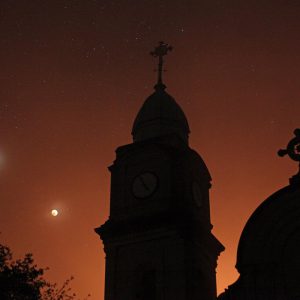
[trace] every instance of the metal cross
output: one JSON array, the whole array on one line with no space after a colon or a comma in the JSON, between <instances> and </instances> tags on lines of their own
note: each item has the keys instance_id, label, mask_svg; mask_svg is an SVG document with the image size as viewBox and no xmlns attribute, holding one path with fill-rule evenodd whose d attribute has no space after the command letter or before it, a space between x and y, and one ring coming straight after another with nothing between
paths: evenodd
<instances>
[{"instance_id":1,"label":"metal cross","mask_svg":"<svg viewBox=\"0 0 300 300\"><path fill-rule=\"evenodd\" d=\"M162 80L163 62L163 56L167 55L167 53L173 49L173 47L168 45L169 44L162 42L164 41L160 41L158 46L151 52L150 53L153 57L157 57L159 58L158 67L158 79L157 86L161 86L163 85Z\"/></svg>"},{"instance_id":2,"label":"metal cross","mask_svg":"<svg viewBox=\"0 0 300 300\"><path fill-rule=\"evenodd\" d=\"M294 132L295 137L291 140L290 141L287 146L286 149L281 149L278 151L278 155L282 157L286 155L287 155L293 160L299 162L299 172L291 179L294 181L300 181L300 129L298 128L299 129L295 129Z\"/></svg>"},{"instance_id":3,"label":"metal cross","mask_svg":"<svg viewBox=\"0 0 300 300\"><path fill-rule=\"evenodd\" d=\"M294 132L295 138L292 139L288 144L286 149L281 149L278 151L278 155L282 157L286 155L287 154L292 160L300 162L300 129L295 129Z\"/></svg>"}]
</instances>

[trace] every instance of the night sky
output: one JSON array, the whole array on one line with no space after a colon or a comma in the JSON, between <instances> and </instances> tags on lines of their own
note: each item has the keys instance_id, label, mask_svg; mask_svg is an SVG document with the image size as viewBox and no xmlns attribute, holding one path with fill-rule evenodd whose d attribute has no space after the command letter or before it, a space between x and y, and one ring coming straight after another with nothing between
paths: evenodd
<instances>
[{"instance_id":1,"label":"night sky","mask_svg":"<svg viewBox=\"0 0 300 300\"><path fill-rule=\"evenodd\" d=\"M277 157L277 150L286 146L295 128L299 127L300 89L300 1L233 1L123 0L67 1L1 0L0 5L0 221L0 241L10 246L17 258L31 251L40 267L49 267L48 278L59 283L71 275L75 277L72 286L81 298L91 292L91 300L103 300L104 274L104 256L102 244L93 230L107 219L109 206L110 175L107 168L115 158L114 150L121 145L131 143L131 129L134 118L146 97L152 93L156 78L156 60L148 54L161 39L175 48L166 58L164 78L167 90L184 110L191 128L190 146L199 152L207 164L212 176L211 209L213 232L226 248L219 258L217 273L218 292L238 278L234 267L238 240L246 221L255 208L270 194L288 184L288 178L297 172L297 165L288 159ZM60 214L56 218L50 215L53 208L57 208Z\"/></svg>"}]
</instances>

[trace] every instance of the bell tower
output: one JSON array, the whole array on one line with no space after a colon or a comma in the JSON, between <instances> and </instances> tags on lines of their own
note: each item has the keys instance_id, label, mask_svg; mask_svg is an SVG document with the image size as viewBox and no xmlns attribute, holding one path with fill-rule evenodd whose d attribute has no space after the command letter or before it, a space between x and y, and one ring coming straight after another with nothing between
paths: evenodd
<instances>
[{"instance_id":1,"label":"bell tower","mask_svg":"<svg viewBox=\"0 0 300 300\"><path fill-rule=\"evenodd\" d=\"M193 300L197 299L206 300L216 299L216 286L215 271L219 254L224 248L211 232L212 226L210 220L209 193L211 178L208 170L200 155L189 147L188 140L190 132L188 122L183 111L173 98L165 91L166 87L162 82L163 58L173 48L161 41L151 54L158 59L158 79L154 93L147 98L137 115L132 128L133 143L116 148L116 161L109 167L111 177L110 217L101 227L94 229L103 241L106 258L105 291L105 300Z\"/></svg>"}]
</instances>

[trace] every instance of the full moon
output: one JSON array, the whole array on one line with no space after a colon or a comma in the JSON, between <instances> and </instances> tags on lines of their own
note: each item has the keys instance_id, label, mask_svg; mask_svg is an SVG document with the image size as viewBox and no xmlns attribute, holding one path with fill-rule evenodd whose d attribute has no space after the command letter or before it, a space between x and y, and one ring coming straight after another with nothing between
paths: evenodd
<instances>
[{"instance_id":1,"label":"full moon","mask_svg":"<svg viewBox=\"0 0 300 300\"><path fill-rule=\"evenodd\" d=\"M54 209L51 211L52 216L56 217L58 214L58 210Z\"/></svg>"}]
</instances>

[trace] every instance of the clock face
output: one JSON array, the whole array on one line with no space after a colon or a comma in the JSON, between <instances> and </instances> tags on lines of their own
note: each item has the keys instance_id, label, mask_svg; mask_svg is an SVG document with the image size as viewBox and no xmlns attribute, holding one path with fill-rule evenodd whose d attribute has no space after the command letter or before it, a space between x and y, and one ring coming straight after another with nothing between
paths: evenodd
<instances>
[{"instance_id":1,"label":"clock face","mask_svg":"<svg viewBox=\"0 0 300 300\"><path fill-rule=\"evenodd\" d=\"M203 195L202 197L202 192L200 186L197 182L193 182L193 187L192 185L193 193L193 197L195 202L198 207L201 207L203 203L202 199Z\"/></svg>"},{"instance_id":2,"label":"clock face","mask_svg":"<svg viewBox=\"0 0 300 300\"><path fill-rule=\"evenodd\" d=\"M133 195L137 198L145 198L149 197L156 191L158 184L158 180L157 176L153 173L149 172L144 172L135 177L132 184L132 191Z\"/></svg>"}]
</instances>

